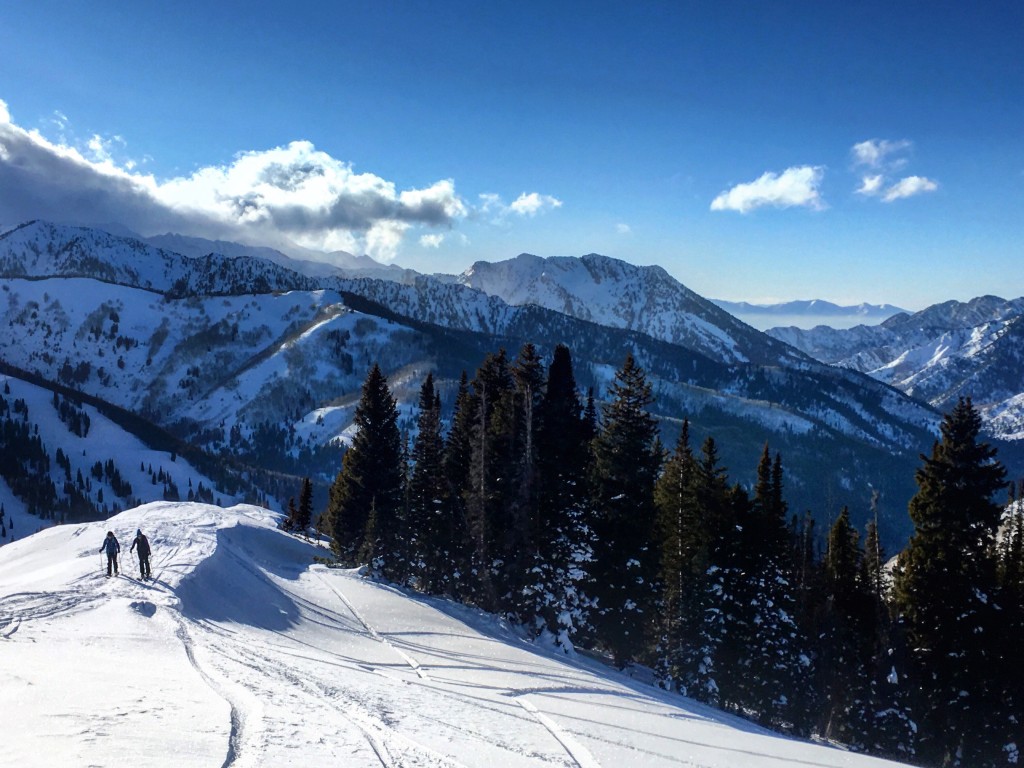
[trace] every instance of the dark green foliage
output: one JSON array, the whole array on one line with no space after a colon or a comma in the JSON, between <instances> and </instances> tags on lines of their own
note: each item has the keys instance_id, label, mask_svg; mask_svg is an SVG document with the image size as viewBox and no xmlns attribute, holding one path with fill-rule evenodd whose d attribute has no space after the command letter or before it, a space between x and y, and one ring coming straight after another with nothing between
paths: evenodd
<instances>
[{"instance_id":1,"label":"dark green foliage","mask_svg":"<svg viewBox=\"0 0 1024 768\"><path fill-rule=\"evenodd\" d=\"M409 551L408 571L414 585L427 592L437 594L445 592L445 575L449 569L453 536L448 484L444 472L444 442L441 430L441 404L434 388L433 374L428 374L420 390L418 428L411 455L413 466L409 482L406 538Z\"/></svg>"},{"instance_id":2,"label":"dark green foliage","mask_svg":"<svg viewBox=\"0 0 1024 768\"><path fill-rule=\"evenodd\" d=\"M470 392L467 373L463 371L460 377L450 429L444 444L443 471L446 484L446 498L445 514L451 534L447 545L450 557L450 563L443 577L445 584L445 593L471 602L479 591L479 571L474 558L474 550L469 522L467 499L469 494L473 447L473 426L476 422L479 405Z\"/></svg>"},{"instance_id":3,"label":"dark green foliage","mask_svg":"<svg viewBox=\"0 0 1024 768\"><path fill-rule=\"evenodd\" d=\"M584 418L572 366L571 354L566 346L558 345L555 350L537 412L535 439L534 484L535 509L530 525L532 561L524 588L526 616L533 616L533 628L538 635L550 635L565 650L571 648L571 637L589 631L592 549L588 479L590 467L590 429Z\"/></svg>"},{"instance_id":4,"label":"dark green foliage","mask_svg":"<svg viewBox=\"0 0 1024 768\"><path fill-rule=\"evenodd\" d=\"M961 399L941 425L942 437L915 476L919 489L908 508L916 530L899 561L895 585L896 606L909 638L920 691L917 710L922 730L920 753L925 760L942 765L987 765L1001 724L994 715L1002 698L1002 682L993 662L998 655L998 606L995 537L1002 509L992 498L1003 486L1005 471L990 445L979 441L981 418L969 400Z\"/></svg>"},{"instance_id":5,"label":"dark green foliage","mask_svg":"<svg viewBox=\"0 0 1024 768\"><path fill-rule=\"evenodd\" d=\"M304 534L307 533L312 520L313 500L313 489L311 479L307 477L303 479L300 492L296 518L296 528Z\"/></svg>"},{"instance_id":6,"label":"dark green foliage","mask_svg":"<svg viewBox=\"0 0 1024 768\"><path fill-rule=\"evenodd\" d=\"M371 562L385 572L396 565L389 556L396 541L400 515L402 511L402 456L401 439L397 424L397 408L385 376L375 363L364 382L361 398L354 415L355 432L350 446L344 456L342 467L331 489L327 513L334 553L345 563Z\"/></svg>"},{"instance_id":7,"label":"dark green foliage","mask_svg":"<svg viewBox=\"0 0 1024 768\"><path fill-rule=\"evenodd\" d=\"M511 368L505 350L485 358L472 383L473 421L470 426L470 460L466 498L467 515L473 547L473 555L480 587L478 599L483 607L500 612L516 607L513 592L522 574L515 571L511 564L520 556L525 534L519 515L519 468L516 390Z\"/></svg>"},{"instance_id":8,"label":"dark green foliage","mask_svg":"<svg viewBox=\"0 0 1024 768\"><path fill-rule=\"evenodd\" d=\"M655 486L655 502L658 510L657 539L660 544L660 565L659 584L661 589L660 612L659 664L661 674L667 686L686 685L697 665L694 655L697 642L695 631L699 617L699 603L696 599L703 586L703 570L707 564L707 533L701 523L701 517L697 504L694 483L697 467L689 442L689 424L685 420L676 446Z\"/></svg>"},{"instance_id":9,"label":"dark green foliage","mask_svg":"<svg viewBox=\"0 0 1024 768\"><path fill-rule=\"evenodd\" d=\"M603 423L594 445L594 474L595 592L598 602L594 620L600 635L619 666L644 655L648 635L654 631L654 587L657 574L657 552L653 542L655 522L654 486L662 459L657 423L649 411L653 398L645 373L630 353L616 375L603 410Z\"/></svg>"}]
</instances>

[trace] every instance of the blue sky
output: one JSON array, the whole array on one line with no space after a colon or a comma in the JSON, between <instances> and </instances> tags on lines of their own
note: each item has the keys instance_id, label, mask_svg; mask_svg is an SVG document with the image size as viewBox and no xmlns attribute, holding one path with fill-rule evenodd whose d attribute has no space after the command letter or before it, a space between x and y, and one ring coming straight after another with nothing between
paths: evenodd
<instances>
[{"instance_id":1,"label":"blue sky","mask_svg":"<svg viewBox=\"0 0 1024 768\"><path fill-rule=\"evenodd\" d=\"M145 235L171 230L204 236L364 252L423 271L459 272L477 260L501 260L525 251L544 256L598 252L641 264L659 264L692 289L708 297L750 301L822 298L844 303L887 302L910 308L986 294L1024 296L1024 6L1020 3L689 3L479 3L54 3L38 0L4 9L0 36L0 224L39 216L82 223L118 221Z\"/></svg>"}]
</instances>

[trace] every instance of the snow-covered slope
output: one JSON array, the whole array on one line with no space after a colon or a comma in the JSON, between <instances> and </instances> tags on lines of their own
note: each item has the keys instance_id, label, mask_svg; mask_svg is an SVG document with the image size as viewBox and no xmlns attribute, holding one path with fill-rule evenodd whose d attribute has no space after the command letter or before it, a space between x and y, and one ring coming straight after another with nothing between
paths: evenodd
<instances>
[{"instance_id":1,"label":"snow-covered slope","mask_svg":"<svg viewBox=\"0 0 1024 768\"><path fill-rule=\"evenodd\" d=\"M812 766L862 768L897 764L773 735L750 724L613 672L595 661L568 658L520 640L507 626L473 610L366 581L354 572L329 570L312 562L319 548L276 530L276 516L258 507L155 503L121 513L105 522L51 528L0 549L0 706L3 713L2 764L22 768L89 765L174 766L178 768L308 765L464 768L622 768L708 768ZM125 549L139 527L152 543L152 582L136 581L137 566L124 551L121 578L105 578L98 550L106 530L113 530Z\"/></svg>"},{"instance_id":2,"label":"snow-covered slope","mask_svg":"<svg viewBox=\"0 0 1024 768\"><path fill-rule=\"evenodd\" d=\"M572 350L577 381L601 400L628 351L642 364L654 389L665 442L673 445L682 418L689 418L694 441L715 435L726 463L740 482L751 481L765 441L786 458L790 503L826 515L829 487L842 489L852 508L867 510L872 487L886 486L893 499L883 514L883 536L897 547L909 529L905 511L919 452L931 444L937 413L860 373L819 363L735 320L653 268L642 270L597 256L565 263L564 274L579 281L574 294L614 315L614 298L626 299L631 319L601 324L533 304L514 306L474 288L419 276L413 283L336 277L312 278L249 255L191 257L104 232L32 222L0 237L0 360L16 370L118 405L206 451L264 472L261 482L295 484L295 476L313 476L323 489L334 476L363 378L374 361L381 365L402 408L403 428L411 428L419 384L432 370L447 409L462 369L472 375L487 354L504 347L513 354L526 342L536 343L542 356L563 342ZM296 489L266 487L267 495L286 500ZM686 343L671 342L651 334L689 333ZM684 299L705 315L691 315L681 310Z\"/></svg>"},{"instance_id":3,"label":"snow-covered slope","mask_svg":"<svg viewBox=\"0 0 1024 768\"><path fill-rule=\"evenodd\" d=\"M986 295L965 303L949 302L933 306L912 315L897 315L876 327L860 326L848 330L780 328L771 329L770 334L825 362L864 372L942 410L947 410L960 396L969 396L980 409L993 436L1009 440L1024 440L1024 297L1009 301Z\"/></svg>"},{"instance_id":4,"label":"snow-covered slope","mask_svg":"<svg viewBox=\"0 0 1024 768\"><path fill-rule=\"evenodd\" d=\"M800 359L791 348L777 344L678 282L659 266L638 267L623 261L593 254L578 258L564 257L543 258L523 253L515 259L492 263L478 262L459 277L459 282L500 298L512 305L534 304L598 324L637 331L696 351L724 363L749 362L776 364Z\"/></svg>"},{"instance_id":5,"label":"snow-covered slope","mask_svg":"<svg viewBox=\"0 0 1024 768\"><path fill-rule=\"evenodd\" d=\"M369 277L399 281L410 279L417 274L394 265L384 265L367 256L357 256L341 250L328 253L312 251L295 246L287 254L273 248L166 233L166 234L143 238L144 242L159 248L195 258L200 258L212 254L233 258L244 257L263 259L304 275L317 278L333 276L350 277Z\"/></svg>"},{"instance_id":6,"label":"snow-covered slope","mask_svg":"<svg viewBox=\"0 0 1024 768\"><path fill-rule=\"evenodd\" d=\"M191 463L187 457L153 447L92 406L12 376L0 376L0 505L4 514L0 526L0 545L7 544L63 519L79 517L105 517L148 500L196 498L222 501L240 501L240 496L217 490L219 483Z\"/></svg>"}]
</instances>

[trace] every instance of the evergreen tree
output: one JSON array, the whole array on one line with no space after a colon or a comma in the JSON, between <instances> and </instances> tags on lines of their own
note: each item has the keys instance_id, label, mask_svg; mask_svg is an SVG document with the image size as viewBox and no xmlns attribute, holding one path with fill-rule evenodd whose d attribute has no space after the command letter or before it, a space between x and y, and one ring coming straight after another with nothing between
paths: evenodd
<instances>
[{"instance_id":1,"label":"evergreen tree","mask_svg":"<svg viewBox=\"0 0 1024 768\"><path fill-rule=\"evenodd\" d=\"M471 456L467 495L467 509L481 589L478 599L485 610L508 612L518 606L516 587L521 585L522 573L515 569L524 535L517 512L520 458L517 452L517 417L515 385L506 352L502 349L496 354L488 355L473 380L474 419L471 435Z\"/></svg>"},{"instance_id":2,"label":"evergreen tree","mask_svg":"<svg viewBox=\"0 0 1024 768\"><path fill-rule=\"evenodd\" d=\"M992 759L991 749L997 739L992 713L998 711L1001 696L996 641L998 636L994 536L999 524L1001 509L991 498L1003 486L1005 471L991 446L979 440L982 419L969 400L961 399L941 424L941 438L916 474L918 490L908 506L915 531L897 567L895 586L896 605L908 634L921 691L918 707L921 729L919 755L935 764L980 766Z\"/></svg>"},{"instance_id":3,"label":"evergreen tree","mask_svg":"<svg viewBox=\"0 0 1024 768\"><path fill-rule=\"evenodd\" d=\"M572 367L571 355L567 347L559 344L555 349L537 412L535 477L536 513L532 519L530 535L533 559L524 590L529 602L527 609L539 636L550 636L564 650L571 650L573 636L588 631L591 602L592 532L590 526L588 476L590 430L585 421Z\"/></svg>"},{"instance_id":4,"label":"evergreen tree","mask_svg":"<svg viewBox=\"0 0 1024 768\"><path fill-rule=\"evenodd\" d=\"M738 673L735 651L729 632L731 619L737 612L736 605L738 576L735 563L738 538L736 534L737 519L735 504L741 500L733 495L728 484L727 470L721 466L717 445L709 435L703 443L694 478L694 490L697 518L689 535L691 568L697 579L691 605L691 622L697 637L693 655L694 667L686 671L681 687L684 693L714 705L735 701L733 678Z\"/></svg>"},{"instance_id":5,"label":"evergreen tree","mask_svg":"<svg viewBox=\"0 0 1024 768\"><path fill-rule=\"evenodd\" d=\"M863 579L863 557L857 532L850 522L848 508L844 506L829 533L824 565L824 582L827 609L820 641L822 684L824 695L821 730L824 735L860 751L866 751L873 725L871 721L871 664L874 647L870 623L872 608L868 591Z\"/></svg>"},{"instance_id":6,"label":"evergreen tree","mask_svg":"<svg viewBox=\"0 0 1024 768\"><path fill-rule=\"evenodd\" d=\"M447 484L443 469L444 443L441 428L440 401L434 387L433 373L428 373L421 387L418 405L417 432L412 451L413 468L409 484L408 517L408 537L410 553L410 574L414 582L420 589L435 594L443 592L446 574L451 565L448 559L451 537L446 512Z\"/></svg>"},{"instance_id":7,"label":"evergreen tree","mask_svg":"<svg viewBox=\"0 0 1024 768\"><path fill-rule=\"evenodd\" d=\"M537 461L540 442L538 438L543 399L545 392L545 380L542 362L534 345L527 342L520 350L511 371L515 388L514 399L515 418L511 445L516 494L509 501L509 534L507 566L514 575L510 585L511 599L507 608L522 621L530 621L534 616L534 606L524 590L530 578L526 574L536 563L537 551L534 539L538 527L539 505L537 490Z\"/></svg>"},{"instance_id":8,"label":"evergreen tree","mask_svg":"<svg viewBox=\"0 0 1024 768\"><path fill-rule=\"evenodd\" d=\"M740 517L738 569L741 589L737 631L741 642L741 653L745 650L748 656L742 665L746 670L741 682L744 689L743 708L756 713L759 721L776 729L804 733L810 725L812 702L810 679L810 650L797 622L797 604L786 522L787 507L783 497L783 472L780 454L776 454L773 461L766 443L758 466L757 480L748 513Z\"/></svg>"},{"instance_id":9,"label":"evergreen tree","mask_svg":"<svg viewBox=\"0 0 1024 768\"><path fill-rule=\"evenodd\" d=\"M296 524L295 528L307 536L312 519L313 495L313 489L310 477L305 477L302 483L299 496L299 500L295 518Z\"/></svg>"},{"instance_id":10,"label":"evergreen tree","mask_svg":"<svg viewBox=\"0 0 1024 768\"><path fill-rule=\"evenodd\" d=\"M676 446L655 486L655 501L657 508L657 540L660 544L659 583L661 592L660 605L661 623L659 641L659 670L666 686L684 685L689 673L696 665L692 656L698 640L694 631L699 619L698 609L694 602L701 585L701 566L696 559L697 552L706 548L694 491L696 463L689 441L689 422L684 420Z\"/></svg>"},{"instance_id":11,"label":"evergreen tree","mask_svg":"<svg viewBox=\"0 0 1024 768\"><path fill-rule=\"evenodd\" d=\"M401 438L397 423L398 414L395 400L388 387L387 379L375 363L363 384L360 401L354 415L355 432L350 446L344 455L341 470L331 488L327 516L333 551L344 563L353 564L359 559L365 563L376 559L386 575L397 564L388 561L394 545L402 506L402 451Z\"/></svg>"},{"instance_id":12,"label":"evergreen tree","mask_svg":"<svg viewBox=\"0 0 1024 768\"><path fill-rule=\"evenodd\" d=\"M479 564L474 562L467 503L470 490L470 477L473 448L473 426L477 421L478 404L471 396L467 373L462 371L455 399L451 426L444 444L443 473L446 482L443 513L444 519L443 527L450 531L447 542L448 568L443 571L443 592L456 598L478 603L479 587Z\"/></svg>"},{"instance_id":13,"label":"evergreen tree","mask_svg":"<svg viewBox=\"0 0 1024 768\"><path fill-rule=\"evenodd\" d=\"M286 517L281 527L289 531L294 529L295 523L297 516L297 509L294 497L289 497L286 509Z\"/></svg>"},{"instance_id":14,"label":"evergreen tree","mask_svg":"<svg viewBox=\"0 0 1024 768\"><path fill-rule=\"evenodd\" d=\"M603 408L603 426L595 440L594 493L596 549L595 566L595 589L598 601L595 623L600 638L612 654L616 664L622 666L645 653L648 632L654 625L653 605L657 563L657 553L652 543L655 523L654 486L660 466L662 450L657 435L657 423L648 410L653 401L650 385L643 370L629 353L610 389L610 400Z\"/></svg>"}]
</instances>

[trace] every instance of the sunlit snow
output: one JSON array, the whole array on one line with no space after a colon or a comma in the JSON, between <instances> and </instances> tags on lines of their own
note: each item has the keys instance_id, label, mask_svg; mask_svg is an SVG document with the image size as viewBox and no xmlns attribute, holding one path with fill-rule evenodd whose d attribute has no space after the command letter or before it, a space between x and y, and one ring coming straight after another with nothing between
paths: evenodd
<instances>
[{"instance_id":1,"label":"sunlit snow","mask_svg":"<svg viewBox=\"0 0 1024 768\"><path fill-rule=\"evenodd\" d=\"M285 765L526 767L725 766L871 766L896 765L826 746L786 739L626 676L588 658L569 659L525 641L504 623L470 608L413 595L312 561L327 551L276 529L278 516L257 507L158 502L130 510L103 522L53 527L0 548L0 711L4 712L0 764L15 766L281 766ZM147 533L153 546L153 581L141 582L127 547L137 527ZM108 528L120 537L122 577L104 577L99 547Z\"/></svg>"}]
</instances>

